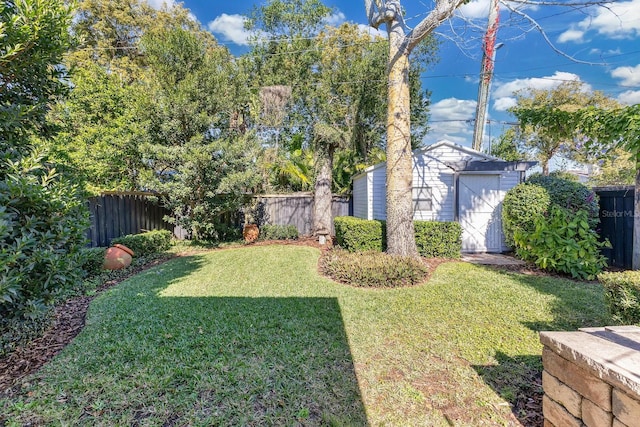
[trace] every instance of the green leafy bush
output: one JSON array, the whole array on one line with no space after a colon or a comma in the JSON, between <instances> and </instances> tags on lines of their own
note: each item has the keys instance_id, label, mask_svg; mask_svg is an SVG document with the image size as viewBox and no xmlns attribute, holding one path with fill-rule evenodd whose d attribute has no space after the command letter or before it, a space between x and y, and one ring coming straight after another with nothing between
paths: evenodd
<instances>
[{"instance_id":1,"label":"green leafy bush","mask_svg":"<svg viewBox=\"0 0 640 427\"><path fill-rule=\"evenodd\" d=\"M53 169L48 168L41 157L34 154L13 162L8 161L3 166L6 175L0 174L0 334L4 343L11 342L14 338L21 342L44 327L51 305L58 295L82 280L83 249L86 241L85 232L89 225L88 212L83 201L79 196L77 187L58 176Z\"/></svg>"},{"instance_id":2,"label":"green leafy bush","mask_svg":"<svg viewBox=\"0 0 640 427\"><path fill-rule=\"evenodd\" d=\"M102 272L103 268L105 254L106 248L102 247L97 247L93 248L83 248L82 251L83 255L82 260L82 264L81 266L85 273L86 277L90 278L98 275Z\"/></svg>"},{"instance_id":3,"label":"green leafy bush","mask_svg":"<svg viewBox=\"0 0 640 427\"><path fill-rule=\"evenodd\" d=\"M422 260L411 257L394 256L375 251L355 253L337 249L325 253L320 261L320 268L323 273L337 281L355 286L366 287L393 287L414 285L423 282L428 274L428 269Z\"/></svg>"},{"instance_id":4,"label":"green leafy bush","mask_svg":"<svg viewBox=\"0 0 640 427\"><path fill-rule=\"evenodd\" d=\"M132 250L136 256L144 256L165 251L171 247L172 232L166 230L154 230L148 232L123 236L112 240L111 244L121 244Z\"/></svg>"},{"instance_id":5,"label":"green leafy bush","mask_svg":"<svg viewBox=\"0 0 640 427\"><path fill-rule=\"evenodd\" d=\"M599 274L598 278L604 287L605 293L605 302L612 317L617 322L628 325L633 324L640 325L640 271L626 271L624 272L607 272Z\"/></svg>"},{"instance_id":6,"label":"green leafy bush","mask_svg":"<svg viewBox=\"0 0 640 427\"><path fill-rule=\"evenodd\" d=\"M503 201L502 212L502 216L503 230L506 242L511 248L515 247L514 233L519 232L532 232L534 229L534 222L535 218L547 212L550 204L550 198L547 190L540 186L527 183L521 183L511 189L507 192Z\"/></svg>"},{"instance_id":7,"label":"green leafy bush","mask_svg":"<svg viewBox=\"0 0 640 427\"><path fill-rule=\"evenodd\" d=\"M554 205L547 215L538 215L534 220L534 232L517 230L514 237L518 256L525 260L533 262L541 268L571 275L573 278L592 279L606 266L606 258L600 254L600 248L606 244L599 241L597 233L591 229L588 223L588 213L583 210L572 212Z\"/></svg>"},{"instance_id":8,"label":"green leafy bush","mask_svg":"<svg viewBox=\"0 0 640 427\"><path fill-rule=\"evenodd\" d=\"M384 221L372 220L366 220L349 216L343 216L334 218L334 225L337 244L342 248L348 251L353 252L375 251L382 252L386 246L386 227Z\"/></svg>"},{"instance_id":9,"label":"green leafy bush","mask_svg":"<svg viewBox=\"0 0 640 427\"><path fill-rule=\"evenodd\" d=\"M460 224L456 222L416 221L415 221L414 224L415 228L416 244L420 255L424 257L456 258L460 258L461 252L461 238L462 230Z\"/></svg>"},{"instance_id":10,"label":"green leafy bush","mask_svg":"<svg viewBox=\"0 0 640 427\"><path fill-rule=\"evenodd\" d=\"M263 224L259 229L259 240L294 240L298 239L299 235L298 231L295 225L275 225Z\"/></svg>"},{"instance_id":11,"label":"green leafy bush","mask_svg":"<svg viewBox=\"0 0 640 427\"><path fill-rule=\"evenodd\" d=\"M551 204L575 212L582 210L586 211L588 215L588 222L592 228L595 228L599 222L599 208L598 197L591 189L571 178L567 178L565 173L553 173L548 176L544 176L540 174L535 174L528 178L527 183L531 185L537 185L547 190Z\"/></svg>"}]
</instances>

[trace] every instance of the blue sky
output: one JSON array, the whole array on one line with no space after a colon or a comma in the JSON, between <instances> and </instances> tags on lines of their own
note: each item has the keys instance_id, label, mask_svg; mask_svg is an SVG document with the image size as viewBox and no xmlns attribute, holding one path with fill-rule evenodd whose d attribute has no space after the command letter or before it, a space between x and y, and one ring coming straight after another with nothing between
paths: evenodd
<instances>
[{"instance_id":1,"label":"blue sky","mask_svg":"<svg viewBox=\"0 0 640 427\"><path fill-rule=\"evenodd\" d=\"M492 123L485 128L485 141L500 135L513 119L505 110L514 103L513 91L525 88L550 89L564 81L573 80L584 82L588 89L599 90L627 105L640 103L640 0L619 0L609 4L607 8L574 9L545 6L520 8L518 13L511 12L501 4L501 26L498 33L498 41L504 45L497 51L494 78L490 95L489 116ZM427 137L427 144L445 138L470 147L473 130L481 57L481 38L486 27L489 0L473 0L457 11L457 17L444 23L437 32L442 41L439 63L423 74L424 87L432 91L431 124L432 130ZM247 34L243 27L243 15L249 12L253 6L262 2L247 0L223 1L186 0L182 3L210 31L235 54L245 53ZM364 0L324 0L325 4L336 9L330 23L352 22L359 24L367 31ZM408 26L415 26L430 10L434 0L403 0ZM555 48L582 62L575 62L555 52L523 15L536 19ZM159 6L163 0L147 0L154 6ZM171 5L174 0L164 0Z\"/></svg>"}]
</instances>

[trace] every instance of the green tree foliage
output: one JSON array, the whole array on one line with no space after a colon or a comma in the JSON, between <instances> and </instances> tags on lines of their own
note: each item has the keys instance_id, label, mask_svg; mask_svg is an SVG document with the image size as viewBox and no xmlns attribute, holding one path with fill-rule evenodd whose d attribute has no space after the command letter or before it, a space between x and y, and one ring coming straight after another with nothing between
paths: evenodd
<instances>
[{"instance_id":1,"label":"green tree foliage","mask_svg":"<svg viewBox=\"0 0 640 427\"><path fill-rule=\"evenodd\" d=\"M50 145L57 158L78 178L82 180L90 193L99 193L105 190L135 190L139 188L138 178L142 166L139 148L145 137L139 102L144 95L139 84L128 84L122 81L119 75L107 72L105 68L93 63L87 63L76 68L72 78L74 86L68 99L55 107L51 116L60 125L60 132Z\"/></svg>"},{"instance_id":2,"label":"green tree foliage","mask_svg":"<svg viewBox=\"0 0 640 427\"><path fill-rule=\"evenodd\" d=\"M492 142L489 152L490 155L495 156L506 161L520 161L529 159L528 153L526 153L518 143L518 137L516 129L512 128L509 128L496 140Z\"/></svg>"},{"instance_id":3,"label":"green tree foliage","mask_svg":"<svg viewBox=\"0 0 640 427\"><path fill-rule=\"evenodd\" d=\"M66 93L67 87L62 81L67 71L58 65L70 42L68 30L69 19L69 10L61 1L53 0L32 1L0 2L0 100L0 158L5 159L15 159L29 152L34 146L29 139L30 135L48 136L54 130L44 119L52 104Z\"/></svg>"},{"instance_id":4,"label":"green tree foliage","mask_svg":"<svg viewBox=\"0 0 640 427\"><path fill-rule=\"evenodd\" d=\"M549 162L553 156L560 154L568 158L579 160L586 160L586 151L580 149L578 142L582 136L579 128L573 125L573 121L568 118L575 112L590 106L608 109L618 107L617 102L598 91L592 92L587 91L582 82L564 82L556 88L548 90L527 89L516 93L517 105L509 110L519 119L520 125L518 137L521 150L531 152L533 157L540 162L544 175L549 175ZM546 115L548 111L554 111L558 114Z\"/></svg>"},{"instance_id":5,"label":"green tree foliage","mask_svg":"<svg viewBox=\"0 0 640 427\"><path fill-rule=\"evenodd\" d=\"M78 197L77 188L64 177L58 174L43 154L35 148L39 139L53 135L54 127L44 119L52 104L66 92L65 71L59 64L69 43L70 11L62 0L26 0L18 2L0 2L0 117L0 243L0 336L11 341L28 338L24 332L33 331L42 320L47 307L62 290L73 285L82 273L80 250L85 241L85 231L88 226L86 208ZM0 353L6 349L5 342L0 342Z\"/></svg>"},{"instance_id":6,"label":"green tree foliage","mask_svg":"<svg viewBox=\"0 0 640 427\"><path fill-rule=\"evenodd\" d=\"M176 27L151 31L143 36L142 47L149 64L148 96L146 105L147 142L142 148L144 164L148 166L143 178L145 187L166 194L165 203L174 213L174 222L192 232L194 238L209 240L230 238L234 231L228 225L244 203L248 194L259 184L259 176L255 168L258 146L253 132L243 133L237 122L243 107L249 100L249 92L244 89L246 77L237 70L227 50L217 44L211 35L203 31L191 31Z\"/></svg>"}]
</instances>

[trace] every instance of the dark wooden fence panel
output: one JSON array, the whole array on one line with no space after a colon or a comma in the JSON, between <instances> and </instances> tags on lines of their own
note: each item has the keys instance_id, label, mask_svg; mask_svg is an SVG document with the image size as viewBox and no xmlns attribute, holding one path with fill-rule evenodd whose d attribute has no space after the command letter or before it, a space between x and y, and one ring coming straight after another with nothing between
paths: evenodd
<instances>
[{"instance_id":1,"label":"dark wooden fence panel","mask_svg":"<svg viewBox=\"0 0 640 427\"><path fill-rule=\"evenodd\" d=\"M594 189L600 200L600 234L602 238L608 239L613 248L606 248L602 250L603 255L607 257L610 266L626 269L632 269L633 237L634 213L634 187L599 187Z\"/></svg>"},{"instance_id":2,"label":"dark wooden fence panel","mask_svg":"<svg viewBox=\"0 0 640 427\"><path fill-rule=\"evenodd\" d=\"M93 247L110 245L112 239L129 234L135 234L156 229L167 229L173 232L173 225L164 221L163 216L171 214L168 210L158 205L149 195L142 193L116 193L89 198L88 204L91 218L91 225L87 235Z\"/></svg>"},{"instance_id":3,"label":"dark wooden fence panel","mask_svg":"<svg viewBox=\"0 0 640 427\"><path fill-rule=\"evenodd\" d=\"M277 225L295 225L301 235L307 236L312 234L313 220L313 194L301 193L299 194L265 195L256 196L263 206L264 217L263 221L268 224ZM350 202L349 198L333 196L332 211L333 216L345 216L350 214Z\"/></svg>"}]
</instances>

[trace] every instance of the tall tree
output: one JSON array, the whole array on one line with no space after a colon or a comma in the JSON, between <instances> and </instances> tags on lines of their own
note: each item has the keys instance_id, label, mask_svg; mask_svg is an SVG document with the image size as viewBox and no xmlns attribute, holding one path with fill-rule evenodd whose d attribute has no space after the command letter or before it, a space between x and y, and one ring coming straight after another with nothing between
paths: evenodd
<instances>
[{"instance_id":1,"label":"tall tree","mask_svg":"<svg viewBox=\"0 0 640 427\"><path fill-rule=\"evenodd\" d=\"M413 30L409 30L405 24L400 0L365 0L365 6L370 26L377 28L386 23L389 40L389 50L387 70L388 90L387 130L386 138L387 168L386 204L387 208L387 252L395 255L418 256L413 220L412 181L412 163L410 109L411 105L409 79L410 64L409 57L413 50L444 21L453 15L456 8L466 0L437 0L434 8Z\"/></svg>"},{"instance_id":2,"label":"tall tree","mask_svg":"<svg viewBox=\"0 0 640 427\"><path fill-rule=\"evenodd\" d=\"M387 238L388 252L393 254L417 256L413 223L412 184L412 171L410 141L410 95L408 81L409 66L410 62L409 57L414 49L443 22L453 16L455 10L467 0L435 0L431 9L421 21L411 30L405 25L401 0L364 0L369 23L374 29L386 24L389 41L389 55L387 69L388 89L387 138L387 185L386 194L387 216ZM592 1L588 0L565 3L561 2L539 2L524 0L503 0L503 4L511 1L515 4L520 5L528 3L574 7L594 5L606 5L606 1ZM529 16L510 6L511 11L530 20ZM539 24L533 23L538 30L542 28Z\"/></svg>"},{"instance_id":3,"label":"tall tree","mask_svg":"<svg viewBox=\"0 0 640 427\"><path fill-rule=\"evenodd\" d=\"M143 178L147 188L166 194L165 203L173 211L175 222L190 231L194 238L213 240L228 238L234 229L228 225L259 181L254 162L258 147L253 134L243 132L238 124L238 113L249 100L249 94L245 84L246 78L236 67L227 49L218 44L207 31L193 31L178 26L154 29L143 36L141 47L149 65L148 76L148 103L146 107L147 141L141 149L147 169Z\"/></svg>"}]
</instances>

